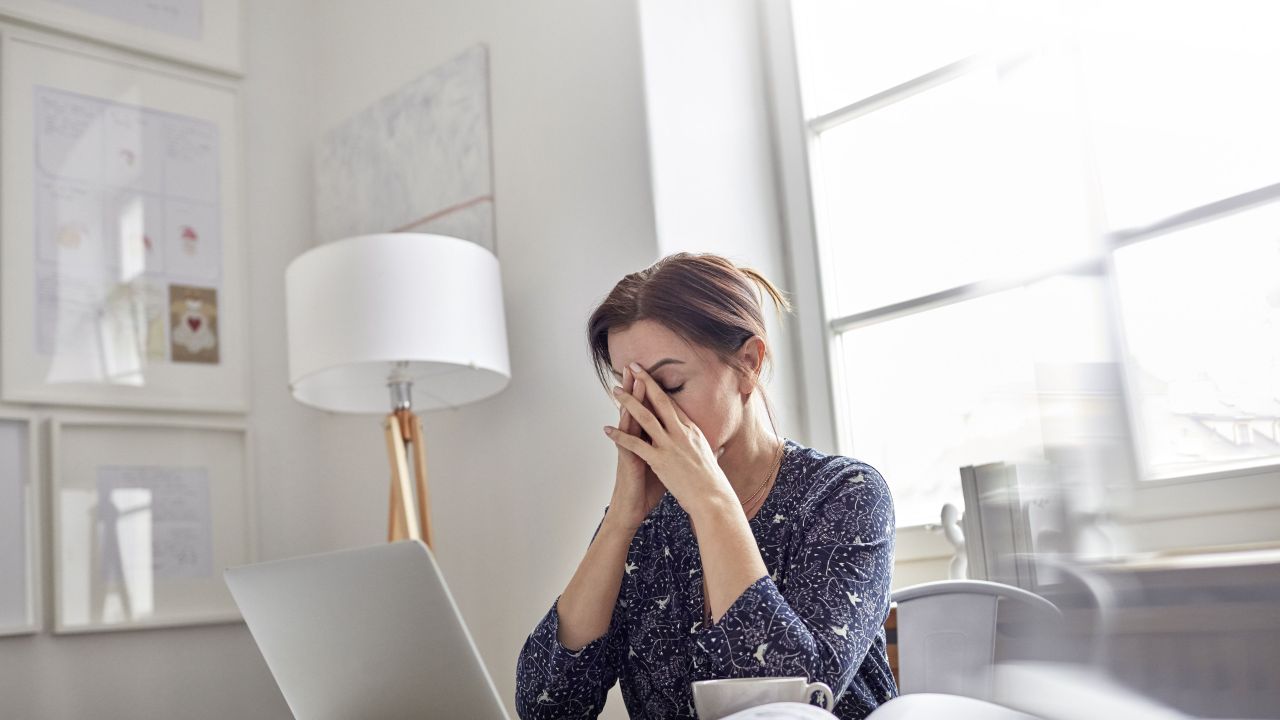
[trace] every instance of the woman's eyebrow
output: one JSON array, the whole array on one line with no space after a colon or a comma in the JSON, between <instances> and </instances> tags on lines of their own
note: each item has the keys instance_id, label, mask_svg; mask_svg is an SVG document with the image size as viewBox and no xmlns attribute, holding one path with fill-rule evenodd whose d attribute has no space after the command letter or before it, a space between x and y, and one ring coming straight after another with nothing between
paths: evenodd
<instances>
[{"instance_id":1,"label":"woman's eyebrow","mask_svg":"<svg viewBox=\"0 0 1280 720\"><path fill-rule=\"evenodd\" d=\"M658 361L648 368L647 372L651 375L658 369L667 364L684 364L684 361L671 358L665 358ZM621 377L622 373L611 368L611 372L616 376Z\"/></svg>"}]
</instances>

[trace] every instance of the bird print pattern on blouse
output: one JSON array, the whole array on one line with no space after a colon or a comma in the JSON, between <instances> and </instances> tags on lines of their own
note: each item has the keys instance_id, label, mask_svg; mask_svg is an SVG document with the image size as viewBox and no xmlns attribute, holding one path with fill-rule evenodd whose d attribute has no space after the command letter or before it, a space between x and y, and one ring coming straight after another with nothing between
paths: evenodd
<instances>
[{"instance_id":1,"label":"bird print pattern on blouse","mask_svg":"<svg viewBox=\"0 0 1280 720\"><path fill-rule=\"evenodd\" d=\"M574 652L558 641L558 597L527 638L517 661L516 709L521 719L594 718L602 711L610 688L618 681L629 716L634 719L696 718L690 683L702 679L771 676L803 676L826 683L838 698L833 713L841 719L862 718L897 693L887 658L884 624L888 613L895 521L891 495L881 474L871 466L850 457L825 454L784 437L786 452L773 487L749 524L768 571L743 592L717 621L703 623L702 562L688 515L668 491L645 519L630 543L618 599L607 632Z\"/></svg>"}]
</instances>

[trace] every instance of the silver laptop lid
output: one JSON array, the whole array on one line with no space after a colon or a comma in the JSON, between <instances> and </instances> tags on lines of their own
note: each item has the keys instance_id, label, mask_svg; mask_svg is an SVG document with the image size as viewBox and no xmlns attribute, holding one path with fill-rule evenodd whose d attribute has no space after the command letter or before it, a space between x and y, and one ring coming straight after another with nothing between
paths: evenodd
<instances>
[{"instance_id":1,"label":"silver laptop lid","mask_svg":"<svg viewBox=\"0 0 1280 720\"><path fill-rule=\"evenodd\" d=\"M291 711L298 720L432 718L474 718L478 720L509 720L505 708L429 549L419 541L405 541L229 568L223 573L230 590Z\"/></svg>"}]
</instances>

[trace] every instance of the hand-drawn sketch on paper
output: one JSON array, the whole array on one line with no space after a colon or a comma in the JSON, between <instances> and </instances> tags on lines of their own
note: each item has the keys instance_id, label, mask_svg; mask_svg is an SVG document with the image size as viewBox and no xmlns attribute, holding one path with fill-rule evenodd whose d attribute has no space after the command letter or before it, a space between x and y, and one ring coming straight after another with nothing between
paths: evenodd
<instances>
[{"instance_id":1,"label":"hand-drawn sketch on paper","mask_svg":"<svg viewBox=\"0 0 1280 720\"><path fill-rule=\"evenodd\" d=\"M97 478L97 516L99 527L98 547L101 553L101 580L108 585L118 583L125 586L126 596L157 579L207 577L213 573L213 549L208 471L199 467L132 466L100 466Z\"/></svg>"},{"instance_id":2,"label":"hand-drawn sketch on paper","mask_svg":"<svg viewBox=\"0 0 1280 720\"><path fill-rule=\"evenodd\" d=\"M36 288L33 306L37 352L52 357L48 382L83 381L142 384L144 367L150 362L219 362L215 323L189 329L193 337L181 343L171 337L168 306L177 287L185 296L193 284L209 297L198 297L212 322L222 278L218 129L212 122L37 85L35 89L35 208Z\"/></svg>"},{"instance_id":3,"label":"hand-drawn sketch on paper","mask_svg":"<svg viewBox=\"0 0 1280 720\"><path fill-rule=\"evenodd\" d=\"M361 234L388 232L429 232L464 238L495 252L489 111L487 50L477 45L383 98L326 134L317 145L315 161L316 229L321 243Z\"/></svg>"}]
</instances>

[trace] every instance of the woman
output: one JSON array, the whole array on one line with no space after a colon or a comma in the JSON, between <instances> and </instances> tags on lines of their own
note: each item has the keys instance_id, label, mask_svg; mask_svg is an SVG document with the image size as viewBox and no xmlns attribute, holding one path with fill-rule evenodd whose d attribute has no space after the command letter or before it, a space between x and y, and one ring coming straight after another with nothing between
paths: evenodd
<instances>
[{"instance_id":1,"label":"woman","mask_svg":"<svg viewBox=\"0 0 1280 720\"><path fill-rule=\"evenodd\" d=\"M517 709L522 718L596 717L603 708L608 690L618 678L630 718L695 717L690 684L699 679L799 675L828 684L836 695L835 716L861 719L897 692L887 661L883 624L887 616L894 543L894 512L886 482L872 466L849 457L829 455L777 435L759 379L769 353L757 284L785 311L790 305L765 277L716 255L679 253L622 279L590 317L587 336L602 384L611 373L621 384L612 390L621 407L619 425L604 430L619 452L613 497L572 580L525 641L517 663Z\"/></svg>"}]
</instances>

